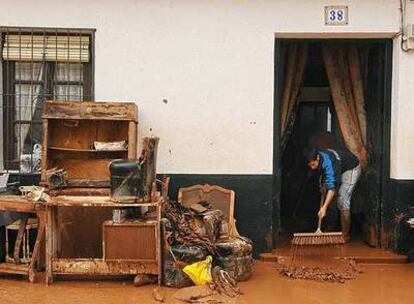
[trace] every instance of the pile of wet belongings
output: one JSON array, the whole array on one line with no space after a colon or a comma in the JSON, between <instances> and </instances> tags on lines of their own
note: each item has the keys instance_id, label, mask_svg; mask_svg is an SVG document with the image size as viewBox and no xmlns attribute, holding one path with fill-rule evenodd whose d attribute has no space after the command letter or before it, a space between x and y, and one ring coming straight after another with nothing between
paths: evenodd
<instances>
[{"instance_id":1,"label":"pile of wet belongings","mask_svg":"<svg viewBox=\"0 0 414 304\"><path fill-rule=\"evenodd\" d=\"M247 238L239 236L228 236L228 224L224 219L223 212L219 210L211 208L207 201L203 201L188 208L174 201L169 201L163 205L162 233L163 237L163 281L165 286L180 288L193 285L191 279L184 273L183 268L188 265L204 260L210 254L213 258L213 267L218 266L225 271L236 281L241 281L249 279L252 276L254 261L252 257L253 245L251 241Z\"/></svg>"}]
</instances>

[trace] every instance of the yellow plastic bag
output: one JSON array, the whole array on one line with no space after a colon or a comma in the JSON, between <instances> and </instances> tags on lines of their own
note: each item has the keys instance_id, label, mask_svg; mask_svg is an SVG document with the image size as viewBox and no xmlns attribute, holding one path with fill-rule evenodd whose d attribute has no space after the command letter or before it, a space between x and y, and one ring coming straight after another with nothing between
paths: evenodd
<instances>
[{"instance_id":1,"label":"yellow plastic bag","mask_svg":"<svg viewBox=\"0 0 414 304\"><path fill-rule=\"evenodd\" d=\"M212 258L213 257L209 256L203 261L197 262L187 266L183 268L184 273L188 275L195 285L203 285L212 282L211 269L212 262Z\"/></svg>"}]
</instances>

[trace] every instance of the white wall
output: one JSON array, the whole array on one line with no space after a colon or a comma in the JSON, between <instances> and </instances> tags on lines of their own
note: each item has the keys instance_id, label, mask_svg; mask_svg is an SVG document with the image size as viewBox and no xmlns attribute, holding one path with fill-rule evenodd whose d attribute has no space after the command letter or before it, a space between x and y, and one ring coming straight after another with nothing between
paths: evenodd
<instances>
[{"instance_id":1,"label":"white wall","mask_svg":"<svg viewBox=\"0 0 414 304\"><path fill-rule=\"evenodd\" d=\"M148 135L151 127L153 135L161 136L158 171L164 173L272 174L273 106L273 50L275 33L317 33L321 36L330 33L349 33L349 37L365 35L390 37L399 30L399 0L314 0L258 0L254 1L240 0L131 0L117 1L45 0L41 1L1 0L0 26L79 27L96 28L96 100L136 101L140 108L139 135ZM402 54L395 46L394 75L398 74L393 95L392 176L398 178L414 178L414 164L409 157L409 151L414 149L413 133L414 121L409 115L414 112L414 104L410 102L411 75L414 68L413 55ZM323 17L324 5L347 4L350 11L350 25L341 27L325 27Z\"/></svg>"}]
</instances>

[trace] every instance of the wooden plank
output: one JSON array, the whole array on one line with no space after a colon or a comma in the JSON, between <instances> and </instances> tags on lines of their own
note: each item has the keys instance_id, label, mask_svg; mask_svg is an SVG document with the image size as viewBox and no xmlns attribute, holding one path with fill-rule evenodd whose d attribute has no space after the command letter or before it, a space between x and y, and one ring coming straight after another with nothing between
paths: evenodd
<instances>
[{"instance_id":1,"label":"wooden plank","mask_svg":"<svg viewBox=\"0 0 414 304\"><path fill-rule=\"evenodd\" d=\"M15 195L3 195L5 196L0 196L0 210L8 211L25 212L32 212L34 213L45 209L45 205L43 203L37 202L30 202L23 198L23 197Z\"/></svg>"},{"instance_id":2,"label":"wooden plank","mask_svg":"<svg viewBox=\"0 0 414 304\"><path fill-rule=\"evenodd\" d=\"M30 272L29 274L29 278L30 282L34 282L35 278L35 272L36 274L35 268L38 263L39 263L40 259L39 259L42 242L45 234L46 222L46 212L38 212L37 215L39 222L38 230L34 247L29 267Z\"/></svg>"},{"instance_id":3,"label":"wooden plank","mask_svg":"<svg viewBox=\"0 0 414 304\"><path fill-rule=\"evenodd\" d=\"M27 201L23 196L19 195L0 195L0 202L8 203L9 202L22 203L26 203L34 205L40 203L31 202Z\"/></svg>"},{"instance_id":4,"label":"wooden plank","mask_svg":"<svg viewBox=\"0 0 414 304\"><path fill-rule=\"evenodd\" d=\"M109 180L96 180L78 179L68 180L67 183L66 188L107 188L106 191L110 192L109 185L110 185Z\"/></svg>"},{"instance_id":5,"label":"wooden plank","mask_svg":"<svg viewBox=\"0 0 414 304\"><path fill-rule=\"evenodd\" d=\"M51 196L67 195L78 196L109 196L110 194L110 189L108 188L92 188L87 187L89 188L68 188L49 190L48 194Z\"/></svg>"},{"instance_id":6,"label":"wooden plank","mask_svg":"<svg viewBox=\"0 0 414 304\"><path fill-rule=\"evenodd\" d=\"M162 207L163 199L161 199L159 204L157 208L157 216L156 237L156 252L158 271L158 285L161 286L162 282L162 252L161 245L162 247L161 236L161 227ZM168 181L169 183L169 179L168 177Z\"/></svg>"},{"instance_id":7,"label":"wooden plank","mask_svg":"<svg viewBox=\"0 0 414 304\"><path fill-rule=\"evenodd\" d=\"M137 123L132 121L130 123L129 121L128 140L128 159L136 159L137 157Z\"/></svg>"},{"instance_id":8,"label":"wooden plank","mask_svg":"<svg viewBox=\"0 0 414 304\"><path fill-rule=\"evenodd\" d=\"M26 226L28 219L28 214L22 214L21 216L19 229L18 232L15 243L13 257L16 264L20 264L20 252L21 246L26 228Z\"/></svg>"},{"instance_id":9,"label":"wooden plank","mask_svg":"<svg viewBox=\"0 0 414 304\"><path fill-rule=\"evenodd\" d=\"M50 101L46 101L44 104L43 118L54 119L80 119L103 120L128 120L137 121L138 111L137 105L133 102L72 102Z\"/></svg>"},{"instance_id":10,"label":"wooden plank","mask_svg":"<svg viewBox=\"0 0 414 304\"><path fill-rule=\"evenodd\" d=\"M19 265L8 263L1 263L0 266L0 273L11 274L17 274L24 275L28 275L29 271L29 265L27 264L19 264Z\"/></svg>"},{"instance_id":11,"label":"wooden plank","mask_svg":"<svg viewBox=\"0 0 414 304\"><path fill-rule=\"evenodd\" d=\"M162 182L161 187L161 194L164 201L167 201L169 199L168 196L170 180L170 177L165 177L164 175Z\"/></svg>"},{"instance_id":12,"label":"wooden plank","mask_svg":"<svg viewBox=\"0 0 414 304\"><path fill-rule=\"evenodd\" d=\"M158 202L142 203L118 203L113 201L107 196L81 196L63 195L59 196L51 197L50 201L46 203L51 206L74 207L111 207L115 208L124 207L140 207L157 206Z\"/></svg>"},{"instance_id":13,"label":"wooden plank","mask_svg":"<svg viewBox=\"0 0 414 304\"><path fill-rule=\"evenodd\" d=\"M48 147L48 149L53 150L63 151L72 152L79 152L98 153L109 153L122 152L126 152L129 150L127 149L122 149L104 150L86 149L75 148L71 148L53 147Z\"/></svg>"},{"instance_id":14,"label":"wooden plank","mask_svg":"<svg viewBox=\"0 0 414 304\"><path fill-rule=\"evenodd\" d=\"M103 223L103 246L104 250L103 259L106 261L120 260L124 261L127 260L158 261L156 246L157 238L157 221L131 221L120 223L114 223L111 221L107 221Z\"/></svg>"},{"instance_id":15,"label":"wooden plank","mask_svg":"<svg viewBox=\"0 0 414 304\"><path fill-rule=\"evenodd\" d=\"M65 169L67 173L67 178L70 180L109 180L109 164L111 161L111 159L73 159L61 158L58 158L51 160L51 167L56 167Z\"/></svg>"},{"instance_id":16,"label":"wooden plank","mask_svg":"<svg viewBox=\"0 0 414 304\"><path fill-rule=\"evenodd\" d=\"M123 260L115 261L105 261L102 259L53 259L53 273L58 274L85 275L115 275L126 274L130 275L141 274L158 274L158 267L156 262L151 262L121 261Z\"/></svg>"},{"instance_id":17,"label":"wooden plank","mask_svg":"<svg viewBox=\"0 0 414 304\"><path fill-rule=\"evenodd\" d=\"M47 210L46 233L46 284L51 284L54 278L53 275L53 260L57 255L57 240L56 238L58 233L58 227L56 222L57 220L57 207L48 207Z\"/></svg>"},{"instance_id":18,"label":"wooden plank","mask_svg":"<svg viewBox=\"0 0 414 304\"><path fill-rule=\"evenodd\" d=\"M146 196L143 198L136 199L138 198L134 196L122 196L120 197L111 197L111 200L116 203L128 204L132 204L136 203L140 205L141 206L144 204L148 204L148 206L152 206L153 205L155 200L151 201L149 196Z\"/></svg>"}]
</instances>

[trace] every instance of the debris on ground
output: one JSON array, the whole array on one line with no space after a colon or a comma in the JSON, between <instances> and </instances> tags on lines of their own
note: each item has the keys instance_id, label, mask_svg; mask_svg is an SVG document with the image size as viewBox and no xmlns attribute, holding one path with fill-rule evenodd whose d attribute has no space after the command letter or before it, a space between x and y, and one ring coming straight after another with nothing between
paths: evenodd
<instances>
[{"instance_id":1,"label":"debris on ground","mask_svg":"<svg viewBox=\"0 0 414 304\"><path fill-rule=\"evenodd\" d=\"M228 296L229 297L236 297L241 294L240 289L237 284L237 281L230 276L228 272L224 271L221 267L217 266L215 266L212 271L212 277L213 281L212 288L218 292L219 294Z\"/></svg>"},{"instance_id":2,"label":"debris on ground","mask_svg":"<svg viewBox=\"0 0 414 304\"><path fill-rule=\"evenodd\" d=\"M354 260L349 260L345 265L325 266L315 266L293 265L283 265L279 264L277 267L278 272L282 275L294 279L299 279L312 280L322 282L345 283L346 279L347 280L355 279L356 274L363 272L358 269Z\"/></svg>"},{"instance_id":3,"label":"debris on ground","mask_svg":"<svg viewBox=\"0 0 414 304\"><path fill-rule=\"evenodd\" d=\"M209 304L232 304L236 302L236 299L223 295L219 294L215 291L211 289L208 285L202 285L198 286L193 286L180 289L174 294L174 298L178 300L186 303Z\"/></svg>"},{"instance_id":4,"label":"debris on ground","mask_svg":"<svg viewBox=\"0 0 414 304\"><path fill-rule=\"evenodd\" d=\"M164 295L160 289L156 288L155 287L152 291L153 298L158 302L163 303L164 301L164 297L165 299Z\"/></svg>"},{"instance_id":5,"label":"debris on ground","mask_svg":"<svg viewBox=\"0 0 414 304\"><path fill-rule=\"evenodd\" d=\"M157 283L158 279L156 275L140 274L139 274L135 276L134 281L134 286L138 287L141 286Z\"/></svg>"},{"instance_id":6,"label":"debris on ground","mask_svg":"<svg viewBox=\"0 0 414 304\"><path fill-rule=\"evenodd\" d=\"M187 303L208 303L212 304L217 303L233 303L232 299L237 298L241 293L236 281L230 276L228 272L224 271L221 267L215 266L211 271L212 283L203 285L200 285L182 288L175 293L174 297L177 299Z\"/></svg>"},{"instance_id":7,"label":"debris on ground","mask_svg":"<svg viewBox=\"0 0 414 304\"><path fill-rule=\"evenodd\" d=\"M194 286L182 288L177 291L174 295L174 298L182 301L188 303L196 303L193 301L196 301L213 295L213 291L206 285L203 285L199 286Z\"/></svg>"}]
</instances>

